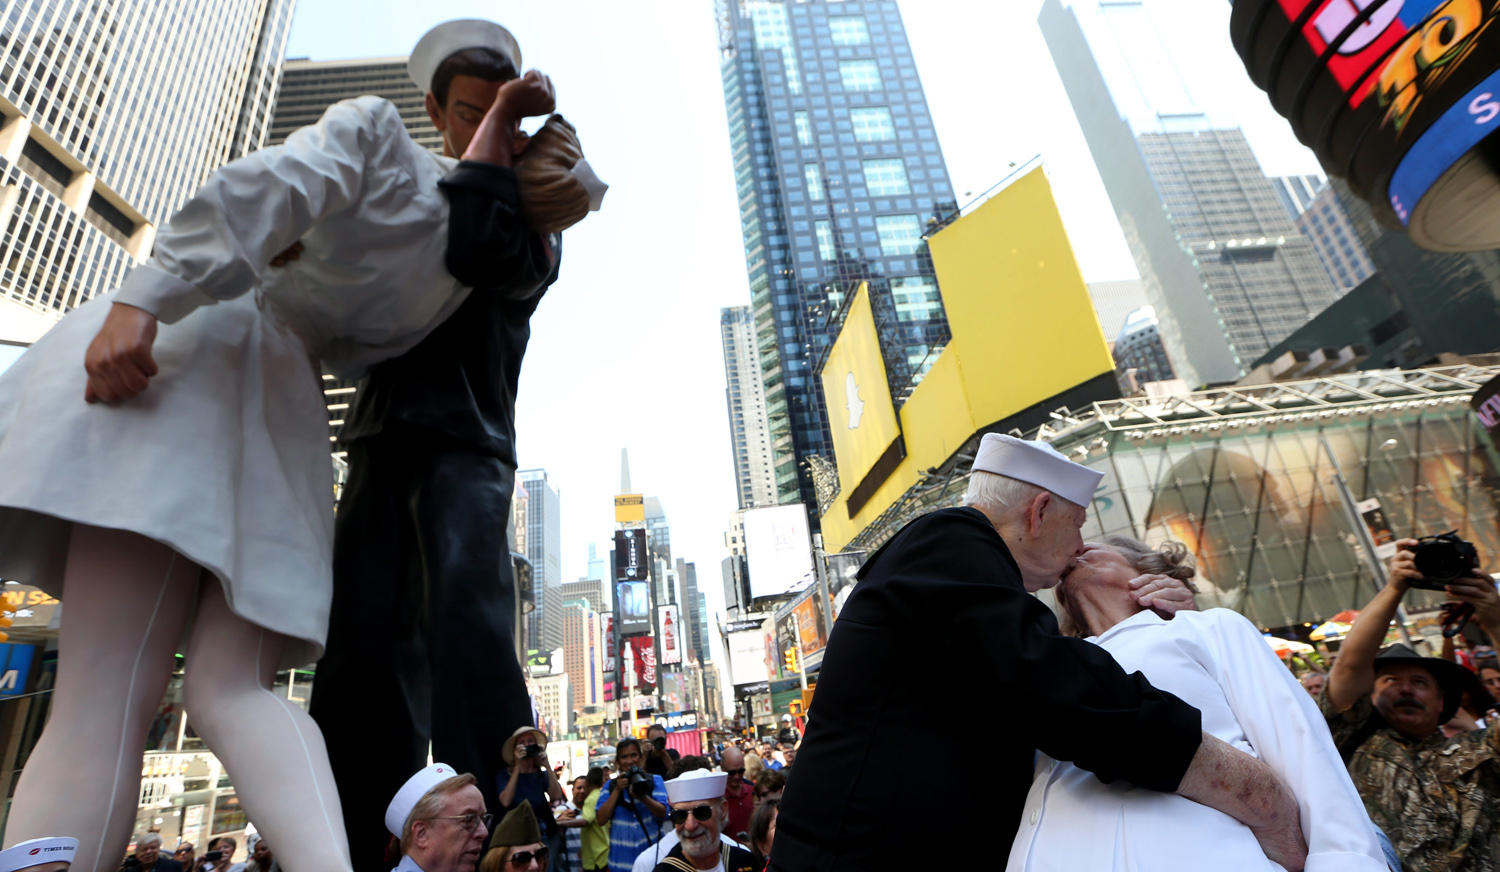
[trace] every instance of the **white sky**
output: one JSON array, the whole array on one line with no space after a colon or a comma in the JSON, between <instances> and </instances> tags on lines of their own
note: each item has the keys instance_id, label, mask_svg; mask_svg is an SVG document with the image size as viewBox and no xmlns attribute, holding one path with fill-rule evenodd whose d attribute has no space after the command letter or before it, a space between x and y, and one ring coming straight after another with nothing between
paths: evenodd
<instances>
[{"instance_id":1,"label":"white sky","mask_svg":"<svg viewBox=\"0 0 1500 872\"><path fill-rule=\"evenodd\" d=\"M563 578L585 576L588 542L609 550L621 447L629 448L634 488L660 498L671 525L673 555L695 562L711 613L723 611L719 568L728 515L736 508L718 321L720 307L749 303L732 172L712 0L423 0L299 0L287 56L319 60L406 55L425 29L451 18L486 17L508 26L520 41L525 64L552 75L560 109L577 127L591 164L611 187L603 208L567 234L561 278L539 307L523 372L517 424L521 468L544 467L562 494ZM1043 155L1084 276L1090 281L1136 277L1136 270L1035 20L1042 0L901 0L901 9L956 193L981 193L1034 154ZM1162 0L1180 21L1162 36L1170 44L1189 45L1196 66L1190 75L1223 97L1204 109L1220 117L1233 108L1269 175L1317 172L1317 165L1245 77L1227 37L1229 4L1195 0ZM715 632L715 661L724 664Z\"/></svg>"}]
</instances>

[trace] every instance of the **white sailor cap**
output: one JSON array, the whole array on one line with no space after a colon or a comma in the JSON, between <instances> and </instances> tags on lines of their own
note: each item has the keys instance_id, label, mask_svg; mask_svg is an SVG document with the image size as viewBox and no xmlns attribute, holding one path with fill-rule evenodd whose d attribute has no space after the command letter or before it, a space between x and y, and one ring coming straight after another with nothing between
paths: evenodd
<instances>
[{"instance_id":1,"label":"white sailor cap","mask_svg":"<svg viewBox=\"0 0 1500 872\"><path fill-rule=\"evenodd\" d=\"M665 782L669 803L718 799L724 796L728 773L714 773L707 770L700 769L687 772L675 779Z\"/></svg>"},{"instance_id":2,"label":"white sailor cap","mask_svg":"<svg viewBox=\"0 0 1500 872\"><path fill-rule=\"evenodd\" d=\"M0 872L12 872L38 865L59 862L72 863L78 848L79 842L76 838L62 837L32 839L22 842L10 848L0 852Z\"/></svg>"},{"instance_id":3,"label":"white sailor cap","mask_svg":"<svg viewBox=\"0 0 1500 872\"><path fill-rule=\"evenodd\" d=\"M426 767L416 773L406 781L389 804L385 814L385 822L388 832L401 839L406 821L417 804L428 792L439 784L460 775L455 769L447 764L438 763Z\"/></svg>"},{"instance_id":4,"label":"white sailor cap","mask_svg":"<svg viewBox=\"0 0 1500 872\"><path fill-rule=\"evenodd\" d=\"M989 433L983 437L973 464L973 470L987 472L1030 483L1078 505L1087 507L1104 474L1069 460L1047 443L1023 440L1004 434Z\"/></svg>"},{"instance_id":5,"label":"white sailor cap","mask_svg":"<svg viewBox=\"0 0 1500 872\"><path fill-rule=\"evenodd\" d=\"M419 41L410 56L408 63L409 75L424 94L431 90L432 78L443 61L458 52L474 48L485 48L497 52L509 60L519 74L522 70L522 56L517 41L507 29L493 22L482 19L459 19L440 24L428 31Z\"/></svg>"}]
</instances>

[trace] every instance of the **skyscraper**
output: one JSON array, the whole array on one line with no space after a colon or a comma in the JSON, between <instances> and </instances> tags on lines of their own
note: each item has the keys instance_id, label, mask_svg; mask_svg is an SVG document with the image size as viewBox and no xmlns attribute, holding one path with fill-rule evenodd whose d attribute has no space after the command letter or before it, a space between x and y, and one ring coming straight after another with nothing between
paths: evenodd
<instances>
[{"instance_id":1,"label":"skyscraper","mask_svg":"<svg viewBox=\"0 0 1500 872\"><path fill-rule=\"evenodd\" d=\"M206 4L174 0L158 3L95 4L72 1L15 0L6 6L0 50L8 60L0 75L0 167L5 171L0 191L0 264L0 339L31 341L65 311L119 284L129 268L149 255L157 231L218 165L262 146L280 72L294 0L227 0Z\"/></svg>"},{"instance_id":2,"label":"skyscraper","mask_svg":"<svg viewBox=\"0 0 1500 872\"><path fill-rule=\"evenodd\" d=\"M563 638L560 515L560 493L552 488L545 469L532 469L519 471L515 479L525 487L527 494L525 555L533 567L533 584L536 595L536 609L528 616L527 640L529 649L546 652L562 646Z\"/></svg>"},{"instance_id":3,"label":"skyscraper","mask_svg":"<svg viewBox=\"0 0 1500 872\"><path fill-rule=\"evenodd\" d=\"M1375 273L1375 264L1358 235L1333 186L1325 182L1296 220L1296 225L1312 242L1317 253L1332 281L1344 292L1352 289Z\"/></svg>"},{"instance_id":4,"label":"skyscraper","mask_svg":"<svg viewBox=\"0 0 1500 872\"><path fill-rule=\"evenodd\" d=\"M1237 379L1252 361L1336 300L1339 295L1314 253L1311 242L1298 231L1238 128L1216 121L1195 93L1195 81L1178 67L1152 13L1161 0L1122 3L1073 3L1045 0L1038 21L1160 322L1161 338L1179 376L1193 385ZM1227 6L1191 13L1208 15L1206 27L1221 29L1228 55Z\"/></svg>"},{"instance_id":5,"label":"skyscraper","mask_svg":"<svg viewBox=\"0 0 1500 872\"><path fill-rule=\"evenodd\" d=\"M832 448L816 365L837 334L840 309L861 280L871 282L892 395L900 402L947 337L947 325L923 234L956 210L952 189L895 0L808 0L716 0L721 64L760 369L769 426L777 501L817 504L807 458L815 454L832 461Z\"/></svg>"},{"instance_id":6,"label":"skyscraper","mask_svg":"<svg viewBox=\"0 0 1500 872\"><path fill-rule=\"evenodd\" d=\"M695 564L678 558L676 567L681 589L681 611L683 626L682 635L687 649L698 662L706 662L708 658L707 620L704 612L706 608L706 599L703 593L699 591Z\"/></svg>"},{"instance_id":7,"label":"skyscraper","mask_svg":"<svg viewBox=\"0 0 1500 872\"><path fill-rule=\"evenodd\" d=\"M1144 286L1139 279L1092 282L1087 284L1105 339L1110 340L1118 334L1129 314L1148 304Z\"/></svg>"},{"instance_id":8,"label":"skyscraper","mask_svg":"<svg viewBox=\"0 0 1500 872\"><path fill-rule=\"evenodd\" d=\"M572 697L568 704L571 711L582 712L585 706L603 705L603 670L604 652L601 616L586 599L565 600L561 607L565 669L569 677L568 684Z\"/></svg>"},{"instance_id":9,"label":"skyscraper","mask_svg":"<svg viewBox=\"0 0 1500 872\"><path fill-rule=\"evenodd\" d=\"M1127 318L1114 343L1112 352L1122 393L1128 396L1135 393L1140 386L1152 382L1162 382L1176 377L1160 338L1158 322L1152 307L1146 306L1131 313Z\"/></svg>"},{"instance_id":10,"label":"skyscraper","mask_svg":"<svg viewBox=\"0 0 1500 872\"><path fill-rule=\"evenodd\" d=\"M721 309L721 331L726 379L726 398L739 504L740 508L776 505L778 499L768 416L753 318L748 305Z\"/></svg>"},{"instance_id":11,"label":"skyscraper","mask_svg":"<svg viewBox=\"0 0 1500 872\"><path fill-rule=\"evenodd\" d=\"M424 95L407 73L407 57L378 58L331 61L311 61L304 58L290 59L285 63L280 93L271 127L270 144L281 143L294 130L316 122L328 107L339 101L365 95L375 95L389 100L396 106L407 129L418 143L434 152L442 152L442 138L425 111Z\"/></svg>"}]
</instances>

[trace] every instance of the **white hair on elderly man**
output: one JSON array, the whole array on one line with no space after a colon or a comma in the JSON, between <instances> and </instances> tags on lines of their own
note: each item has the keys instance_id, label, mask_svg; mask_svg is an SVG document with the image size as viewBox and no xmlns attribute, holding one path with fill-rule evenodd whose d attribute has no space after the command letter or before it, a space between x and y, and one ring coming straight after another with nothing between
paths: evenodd
<instances>
[{"instance_id":1,"label":"white hair on elderly man","mask_svg":"<svg viewBox=\"0 0 1500 872\"><path fill-rule=\"evenodd\" d=\"M1046 492L1045 488L1026 482L989 472L976 470L971 473L963 505L989 509L997 512L1007 508L1016 508L1026 505L1039 494Z\"/></svg>"},{"instance_id":2,"label":"white hair on elderly man","mask_svg":"<svg viewBox=\"0 0 1500 872\"><path fill-rule=\"evenodd\" d=\"M137 842L137 848L148 847L154 845L159 846L162 842L161 836L157 833L152 832L148 832L141 837Z\"/></svg>"}]
</instances>

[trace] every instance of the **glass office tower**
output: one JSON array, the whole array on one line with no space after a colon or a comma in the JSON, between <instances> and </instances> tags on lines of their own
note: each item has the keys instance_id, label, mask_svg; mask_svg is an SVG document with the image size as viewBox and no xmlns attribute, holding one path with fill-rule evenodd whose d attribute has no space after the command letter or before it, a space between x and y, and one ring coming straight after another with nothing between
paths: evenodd
<instances>
[{"instance_id":1,"label":"glass office tower","mask_svg":"<svg viewBox=\"0 0 1500 872\"><path fill-rule=\"evenodd\" d=\"M862 281L870 281L891 389L899 406L946 340L947 326L924 236L957 207L896 2L889 0L782 2L778 0L717 0L721 63L755 329L772 444L777 501L816 503L806 459L814 454L832 461L832 448L817 369L839 329L843 304Z\"/></svg>"}]
</instances>

